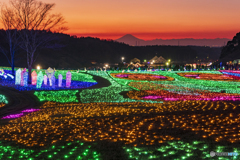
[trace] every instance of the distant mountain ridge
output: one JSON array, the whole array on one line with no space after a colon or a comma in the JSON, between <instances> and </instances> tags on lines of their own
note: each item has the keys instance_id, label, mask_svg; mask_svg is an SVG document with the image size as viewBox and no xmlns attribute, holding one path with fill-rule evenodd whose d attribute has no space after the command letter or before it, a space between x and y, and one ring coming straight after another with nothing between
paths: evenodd
<instances>
[{"instance_id":1,"label":"distant mountain ridge","mask_svg":"<svg viewBox=\"0 0 240 160\"><path fill-rule=\"evenodd\" d=\"M140 39L130 34L127 34L122 37L118 39L115 40L115 41L127 44L133 46L138 46L157 45L164 45L183 46L204 46L219 47L224 46L230 39L225 38L207 39L195 39L191 38L179 39L162 39L146 40Z\"/></svg>"}]
</instances>

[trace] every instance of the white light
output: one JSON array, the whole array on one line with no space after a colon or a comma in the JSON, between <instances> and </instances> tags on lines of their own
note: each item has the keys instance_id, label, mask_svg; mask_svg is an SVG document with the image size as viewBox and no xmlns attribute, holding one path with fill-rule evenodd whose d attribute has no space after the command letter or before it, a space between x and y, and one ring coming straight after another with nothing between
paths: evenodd
<instances>
[{"instance_id":1,"label":"white light","mask_svg":"<svg viewBox=\"0 0 240 160\"><path fill-rule=\"evenodd\" d=\"M38 65L37 68L39 71L41 67Z\"/></svg>"},{"instance_id":2,"label":"white light","mask_svg":"<svg viewBox=\"0 0 240 160\"><path fill-rule=\"evenodd\" d=\"M124 60L124 57L122 57L122 60Z\"/></svg>"}]
</instances>

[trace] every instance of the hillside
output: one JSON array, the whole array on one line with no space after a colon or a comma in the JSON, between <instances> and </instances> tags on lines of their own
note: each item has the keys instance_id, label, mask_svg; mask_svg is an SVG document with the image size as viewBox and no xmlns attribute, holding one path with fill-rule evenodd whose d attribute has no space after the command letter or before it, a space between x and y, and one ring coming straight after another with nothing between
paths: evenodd
<instances>
[{"instance_id":1,"label":"hillside","mask_svg":"<svg viewBox=\"0 0 240 160\"><path fill-rule=\"evenodd\" d=\"M167 59L171 59L173 61L182 61L191 62L197 57L202 60L209 56L209 59L217 60L219 57L221 49L217 47L208 47L186 46L130 46L122 43L111 41L101 40L97 38L85 37L77 38L64 34L60 34L59 37L60 42L58 43L65 45L65 47L58 49L54 50L50 49L43 49L36 51L41 54L39 54L38 58L34 64L34 66L39 64L44 68L50 67L61 68L70 68L79 69L77 68L92 66L91 61L95 61L98 64L103 63L107 63L112 64L121 62L121 56L125 57L125 62L130 62L130 60L134 58L138 58L142 61L145 59L149 60L155 56L162 56ZM26 67L25 52L23 51L17 51L21 53L19 53L16 60L16 66L22 67ZM9 66L4 55L0 53L0 66Z\"/></svg>"},{"instance_id":2,"label":"hillside","mask_svg":"<svg viewBox=\"0 0 240 160\"><path fill-rule=\"evenodd\" d=\"M219 62L225 62L232 61L236 59L240 59L240 32L236 34L231 41L228 41L227 45L223 47L221 53Z\"/></svg>"}]
</instances>

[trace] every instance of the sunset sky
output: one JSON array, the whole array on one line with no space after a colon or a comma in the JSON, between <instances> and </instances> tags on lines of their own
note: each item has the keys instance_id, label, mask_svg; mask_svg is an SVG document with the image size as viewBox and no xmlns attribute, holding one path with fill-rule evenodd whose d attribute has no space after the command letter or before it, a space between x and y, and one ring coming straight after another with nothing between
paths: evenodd
<instances>
[{"instance_id":1,"label":"sunset sky","mask_svg":"<svg viewBox=\"0 0 240 160\"><path fill-rule=\"evenodd\" d=\"M227 38L231 39L238 32L240 32L240 12L239 8L240 4L240 0L119 0L42 0L44 2L55 3L56 5L52 13L60 13L64 16L69 28L65 33L73 35L84 36L90 36L109 39L116 39L126 34L131 34L139 38L147 40L151 39L192 38ZM4 2L8 3L8 0L1 0Z\"/></svg>"}]
</instances>

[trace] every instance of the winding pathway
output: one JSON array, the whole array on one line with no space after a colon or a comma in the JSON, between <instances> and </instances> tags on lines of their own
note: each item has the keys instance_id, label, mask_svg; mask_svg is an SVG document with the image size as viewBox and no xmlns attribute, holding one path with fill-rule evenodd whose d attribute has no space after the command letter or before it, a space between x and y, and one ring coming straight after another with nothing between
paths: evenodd
<instances>
[{"instance_id":1,"label":"winding pathway","mask_svg":"<svg viewBox=\"0 0 240 160\"><path fill-rule=\"evenodd\" d=\"M6 120L1 120L1 118L10 114L13 114L18 113L23 110L26 109L33 108L37 108L41 106L44 102L40 102L38 98L34 95L34 91L19 91L16 89L11 87L1 86L0 87L0 94L1 94L5 95L9 103L3 107L0 108L0 125L2 122L6 122ZM94 80L95 80L99 83L88 88L80 89L79 91L86 89L93 89L105 87L106 87L112 84L106 79L99 76L92 75Z\"/></svg>"}]
</instances>

